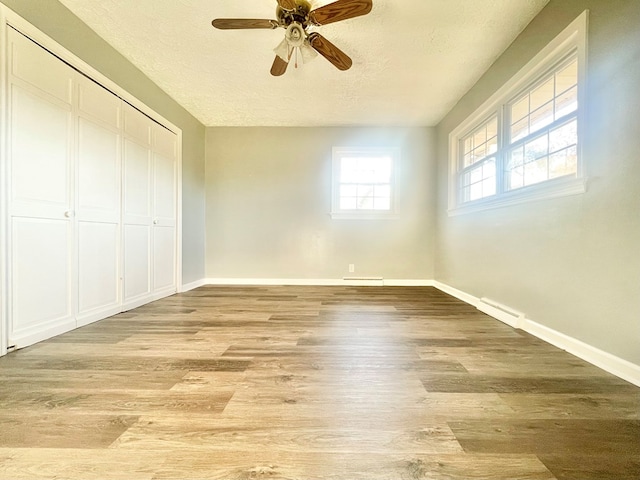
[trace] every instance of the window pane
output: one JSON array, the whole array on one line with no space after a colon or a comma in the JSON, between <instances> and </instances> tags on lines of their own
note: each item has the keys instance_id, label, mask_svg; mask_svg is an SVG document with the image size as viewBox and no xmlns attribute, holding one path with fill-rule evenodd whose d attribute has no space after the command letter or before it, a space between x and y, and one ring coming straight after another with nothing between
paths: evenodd
<instances>
[{"instance_id":1,"label":"window pane","mask_svg":"<svg viewBox=\"0 0 640 480\"><path fill-rule=\"evenodd\" d=\"M473 162L473 158L471 154L472 153L469 153L465 155L463 161L463 167L466 167L472 164Z\"/></svg>"},{"instance_id":2,"label":"window pane","mask_svg":"<svg viewBox=\"0 0 640 480\"><path fill-rule=\"evenodd\" d=\"M529 114L529 95L526 96L511 106L511 110L510 114L511 118L511 122L512 124L520 120L525 117Z\"/></svg>"},{"instance_id":3,"label":"window pane","mask_svg":"<svg viewBox=\"0 0 640 480\"><path fill-rule=\"evenodd\" d=\"M577 149L575 145L564 150L555 153L549 157L549 178L554 178L577 173Z\"/></svg>"},{"instance_id":4,"label":"window pane","mask_svg":"<svg viewBox=\"0 0 640 480\"><path fill-rule=\"evenodd\" d=\"M390 198L391 194L391 190L389 185L385 185L381 186L375 186L374 191L374 196L377 197L386 197Z\"/></svg>"},{"instance_id":5,"label":"window pane","mask_svg":"<svg viewBox=\"0 0 640 480\"><path fill-rule=\"evenodd\" d=\"M353 185L342 185L340 188L340 197L353 197L357 196L357 187Z\"/></svg>"},{"instance_id":6,"label":"window pane","mask_svg":"<svg viewBox=\"0 0 640 480\"><path fill-rule=\"evenodd\" d=\"M545 156L533 162L525 164L524 169L524 181L525 185L531 185L548 179L548 157Z\"/></svg>"},{"instance_id":7,"label":"window pane","mask_svg":"<svg viewBox=\"0 0 640 480\"><path fill-rule=\"evenodd\" d=\"M479 166L470 171L470 182L468 183L476 183L482 180L482 165Z\"/></svg>"},{"instance_id":8,"label":"window pane","mask_svg":"<svg viewBox=\"0 0 640 480\"><path fill-rule=\"evenodd\" d=\"M470 199L471 201L481 199L482 197L482 185L481 183L477 183L470 186Z\"/></svg>"},{"instance_id":9,"label":"window pane","mask_svg":"<svg viewBox=\"0 0 640 480\"><path fill-rule=\"evenodd\" d=\"M476 148L486 142L486 127L487 126L483 127L475 133L473 138L474 142L474 145Z\"/></svg>"},{"instance_id":10,"label":"window pane","mask_svg":"<svg viewBox=\"0 0 640 480\"><path fill-rule=\"evenodd\" d=\"M577 87L573 87L565 92L558 96L555 103L555 118L558 119L565 115L573 112L577 109L578 105L577 98Z\"/></svg>"},{"instance_id":11,"label":"window pane","mask_svg":"<svg viewBox=\"0 0 640 480\"><path fill-rule=\"evenodd\" d=\"M358 185L357 188L357 195L359 198L366 197L373 197L374 189L375 188L371 185Z\"/></svg>"},{"instance_id":12,"label":"window pane","mask_svg":"<svg viewBox=\"0 0 640 480\"><path fill-rule=\"evenodd\" d=\"M344 197L340 198L340 209L345 210L355 210L357 207L357 202L355 197Z\"/></svg>"},{"instance_id":13,"label":"window pane","mask_svg":"<svg viewBox=\"0 0 640 480\"><path fill-rule=\"evenodd\" d=\"M519 121L512 125L511 132L511 141L514 142L522 138L526 137L529 133L529 118L528 116L523 119Z\"/></svg>"},{"instance_id":14,"label":"window pane","mask_svg":"<svg viewBox=\"0 0 640 480\"><path fill-rule=\"evenodd\" d=\"M491 155L497 151L497 138L498 122L497 117L493 117L464 138L462 140L461 144L463 147L462 156L462 167L465 168L476 163L484 160L487 156Z\"/></svg>"},{"instance_id":15,"label":"window pane","mask_svg":"<svg viewBox=\"0 0 640 480\"><path fill-rule=\"evenodd\" d=\"M524 185L524 167L522 165L510 170L507 175L507 190L511 190L523 187Z\"/></svg>"},{"instance_id":16,"label":"window pane","mask_svg":"<svg viewBox=\"0 0 640 480\"><path fill-rule=\"evenodd\" d=\"M554 86L554 78L552 77L545 82L541 85L533 90L530 94L530 108L532 112L537 109L543 105L553 100L555 95Z\"/></svg>"},{"instance_id":17,"label":"window pane","mask_svg":"<svg viewBox=\"0 0 640 480\"><path fill-rule=\"evenodd\" d=\"M548 154L548 138L546 134L525 144L525 162L531 162L539 158Z\"/></svg>"},{"instance_id":18,"label":"window pane","mask_svg":"<svg viewBox=\"0 0 640 480\"><path fill-rule=\"evenodd\" d=\"M549 132L549 152L555 152L577 144L577 119Z\"/></svg>"},{"instance_id":19,"label":"window pane","mask_svg":"<svg viewBox=\"0 0 640 480\"><path fill-rule=\"evenodd\" d=\"M484 179L495 178L496 171L495 164L495 160L493 160L485 163L482 168L482 178Z\"/></svg>"},{"instance_id":20,"label":"window pane","mask_svg":"<svg viewBox=\"0 0 640 480\"><path fill-rule=\"evenodd\" d=\"M340 181L343 183L357 183L359 178L358 158L354 158L342 157L340 165Z\"/></svg>"},{"instance_id":21,"label":"window pane","mask_svg":"<svg viewBox=\"0 0 640 480\"><path fill-rule=\"evenodd\" d=\"M390 198L386 197L376 197L374 200L374 209L377 210L388 210L392 207L391 206Z\"/></svg>"},{"instance_id":22,"label":"window pane","mask_svg":"<svg viewBox=\"0 0 640 480\"><path fill-rule=\"evenodd\" d=\"M473 154L474 159L475 157L475 161L480 160L486 156L487 154L487 147L486 143L484 143L474 149Z\"/></svg>"},{"instance_id":23,"label":"window pane","mask_svg":"<svg viewBox=\"0 0 640 480\"><path fill-rule=\"evenodd\" d=\"M483 198L486 197L493 195L496 193L496 182L495 177L491 177L491 178L484 179L482 183L483 191Z\"/></svg>"},{"instance_id":24,"label":"window pane","mask_svg":"<svg viewBox=\"0 0 640 480\"><path fill-rule=\"evenodd\" d=\"M359 197L357 203L357 208L360 209L365 209L369 210L373 209L374 205L374 201L373 196L369 197L365 197L363 198Z\"/></svg>"},{"instance_id":25,"label":"window pane","mask_svg":"<svg viewBox=\"0 0 640 480\"><path fill-rule=\"evenodd\" d=\"M462 176L463 182L463 201L469 201L481 199L496 193L496 161L494 157L486 160L473 167Z\"/></svg>"},{"instance_id":26,"label":"window pane","mask_svg":"<svg viewBox=\"0 0 640 480\"><path fill-rule=\"evenodd\" d=\"M497 152L497 136L494 136L488 140L487 147L487 155L491 155Z\"/></svg>"},{"instance_id":27,"label":"window pane","mask_svg":"<svg viewBox=\"0 0 640 480\"><path fill-rule=\"evenodd\" d=\"M561 94L567 90L577 85L578 69L577 61L574 60L573 62L563 69L556 74L556 95Z\"/></svg>"},{"instance_id":28,"label":"window pane","mask_svg":"<svg viewBox=\"0 0 640 480\"><path fill-rule=\"evenodd\" d=\"M553 102L549 102L538 109L531 114L530 119L530 133L532 134L551 124L554 120L554 106Z\"/></svg>"},{"instance_id":29,"label":"window pane","mask_svg":"<svg viewBox=\"0 0 640 480\"><path fill-rule=\"evenodd\" d=\"M487 129L487 139L489 140L492 138L496 137L497 135L498 126L497 117L494 117L493 119L488 122L486 127Z\"/></svg>"}]
</instances>

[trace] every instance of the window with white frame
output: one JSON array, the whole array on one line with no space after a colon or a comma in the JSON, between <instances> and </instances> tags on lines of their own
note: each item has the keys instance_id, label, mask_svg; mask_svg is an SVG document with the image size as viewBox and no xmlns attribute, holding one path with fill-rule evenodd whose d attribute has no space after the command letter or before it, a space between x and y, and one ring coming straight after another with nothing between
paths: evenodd
<instances>
[{"instance_id":1,"label":"window with white frame","mask_svg":"<svg viewBox=\"0 0 640 480\"><path fill-rule=\"evenodd\" d=\"M585 192L584 173L580 156L580 127L586 53L586 11L575 21L476 112L450 135L450 184L449 213L454 214L535 199Z\"/></svg>"},{"instance_id":2,"label":"window with white frame","mask_svg":"<svg viewBox=\"0 0 640 480\"><path fill-rule=\"evenodd\" d=\"M395 209L394 195L395 191L395 174L394 170L399 154L398 150L394 148L372 147L334 147L332 167L333 173L332 218L382 218L392 216Z\"/></svg>"}]
</instances>

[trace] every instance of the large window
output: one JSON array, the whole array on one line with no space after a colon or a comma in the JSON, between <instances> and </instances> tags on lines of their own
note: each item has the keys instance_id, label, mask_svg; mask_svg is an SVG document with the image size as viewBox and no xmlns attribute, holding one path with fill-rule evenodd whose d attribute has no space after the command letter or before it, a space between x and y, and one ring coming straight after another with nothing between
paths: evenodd
<instances>
[{"instance_id":1,"label":"large window","mask_svg":"<svg viewBox=\"0 0 640 480\"><path fill-rule=\"evenodd\" d=\"M391 148L378 148L334 147L333 152L333 183L332 216L336 218L380 218L392 216L395 210L394 193L394 170L399 154L397 149Z\"/></svg>"},{"instance_id":2,"label":"large window","mask_svg":"<svg viewBox=\"0 0 640 480\"><path fill-rule=\"evenodd\" d=\"M584 173L580 156L581 97L584 91L586 11L475 113L452 133L450 139L450 214L460 213L536 199L585 192Z\"/></svg>"}]
</instances>

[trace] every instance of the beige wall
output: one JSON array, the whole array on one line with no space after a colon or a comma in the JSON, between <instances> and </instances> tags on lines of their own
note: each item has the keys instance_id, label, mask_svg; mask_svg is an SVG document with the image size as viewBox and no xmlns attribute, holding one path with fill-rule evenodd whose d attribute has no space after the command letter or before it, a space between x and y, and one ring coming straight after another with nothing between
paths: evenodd
<instances>
[{"instance_id":1,"label":"beige wall","mask_svg":"<svg viewBox=\"0 0 640 480\"><path fill-rule=\"evenodd\" d=\"M345 276L382 276L389 279L429 279L433 278L434 220L431 207L435 199L434 131L426 128L401 129L333 128L209 128L206 135L207 255L206 275L210 278L339 279ZM332 220L329 215L331 204L331 155L333 146L358 146L387 145L402 147L402 156L398 172L397 199L400 218L393 220ZM347 273L350 262L356 266L355 274Z\"/></svg>"},{"instance_id":2,"label":"beige wall","mask_svg":"<svg viewBox=\"0 0 640 480\"><path fill-rule=\"evenodd\" d=\"M487 297L523 312L530 319L640 365L640 120L640 3L636 0L552 0L502 56L438 126L438 223L436 279L478 297ZM580 107L588 110L588 125L584 141L584 160L589 178L588 191L582 195L525 204L455 217L447 217L447 149L449 133L558 33L585 9L590 9L588 65L588 103Z\"/></svg>"},{"instance_id":3,"label":"beige wall","mask_svg":"<svg viewBox=\"0 0 640 480\"><path fill-rule=\"evenodd\" d=\"M90 65L183 130L182 168L183 182L182 214L183 228L183 284L204 278L204 146L205 130L204 126L179 105L61 4L54 0L0 0L7 6Z\"/></svg>"}]
</instances>

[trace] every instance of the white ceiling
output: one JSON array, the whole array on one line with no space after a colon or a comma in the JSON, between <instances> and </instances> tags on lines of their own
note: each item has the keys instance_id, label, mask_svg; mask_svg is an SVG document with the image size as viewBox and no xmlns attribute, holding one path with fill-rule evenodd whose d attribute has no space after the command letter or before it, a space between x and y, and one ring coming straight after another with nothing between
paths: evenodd
<instances>
[{"instance_id":1,"label":"white ceiling","mask_svg":"<svg viewBox=\"0 0 640 480\"><path fill-rule=\"evenodd\" d=\"M435 126L545 5L549 0L373 0L373 11L367 15L315 29L354 59L352 69L342 73L321 56L295 69L291 64L283 77L272 77L269 72L274 56L273 50L284 37L284 29L218 31L211 26L211 19L226 17L275 19L276 0L59 0L206 126L342 126L346 125ZM314 8L327 4L332 0L314 0Z\"/></svg>"}]
</instances>

